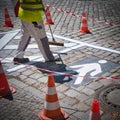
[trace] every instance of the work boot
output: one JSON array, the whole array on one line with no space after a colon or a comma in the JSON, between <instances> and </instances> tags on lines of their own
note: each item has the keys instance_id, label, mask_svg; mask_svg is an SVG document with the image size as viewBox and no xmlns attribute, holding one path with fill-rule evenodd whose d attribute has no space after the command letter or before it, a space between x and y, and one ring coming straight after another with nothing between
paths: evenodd
<instances>
[{"instance_id":1,"label":"work boot","mask_svg":"<svg viewBox=\"0 0 120 120\"><path fill-rule=\"evenodd\" d=\"M54 62L61 61L61 58L55 58L54 60L49 60L44 62Z\"/></svg>"},{"instance_id":2,"label":"work boot","mask_svg":"<svg viewBox=\"0 0 120 120\"><path fill-rule=\"evenodd\" d=\"M14 58L13 60L14 64L24 63L29 62L29 58Z\"/></svg>"}]
</instances>

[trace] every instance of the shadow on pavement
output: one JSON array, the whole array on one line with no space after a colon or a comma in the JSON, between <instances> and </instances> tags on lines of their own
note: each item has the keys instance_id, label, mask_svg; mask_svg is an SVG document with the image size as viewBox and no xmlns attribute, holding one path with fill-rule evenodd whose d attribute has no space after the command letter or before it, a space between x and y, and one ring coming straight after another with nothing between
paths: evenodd
<instances>
[{"instance_id":1,"label":"shadow on pavement","mask_svg":"<svg viewBox=\"0 0 120 120\"><path fill-rule=\"evenodd\" d=\"M68 81L74 80L68 75L68 76L64 74L74 74L74 75L79 74L77 72L72 70L73 69L69 69L65 64L57 64L54 62L36 62L31 65L33 65L39 69L37 70L39 70L44 73L51 74L53 74L54 78L56 83L61 83L61 84L66 82L70 82Z\"/></svg>"}]
</instances>

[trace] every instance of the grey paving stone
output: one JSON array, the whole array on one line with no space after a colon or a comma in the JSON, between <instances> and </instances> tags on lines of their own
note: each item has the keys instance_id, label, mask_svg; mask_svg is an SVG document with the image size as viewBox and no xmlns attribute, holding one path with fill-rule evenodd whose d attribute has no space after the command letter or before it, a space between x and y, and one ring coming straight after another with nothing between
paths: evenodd
<instances>
[{"instance_id":1,"label":"grey paving stone","mask_svg":"<svg viewBox=\"0 0 120 120\"><path fill-rule=\"evenodd\" d=\"M26 91L28 91L35 96L40 98L43 99L44 99L44 95L41 91L29 86L23 89Z\"/></svg>"},{"instance_id":2,"label":"grey paving stone","mask_svg":"<svg viewBox=\"0 0 120 120\"><path fill-rule=\"evenodd\" d=\"M89 100L89 96L86 95L82 93L79 93L76 97L77 100L81 102L83 102L87 100L88 98Z\"/></svg>"},{"instance_id":3,"label":"grey paving stone","mask_svg":"<svg viewBox=\"0 0 120 120\"><path fill-rule=\"evenodd\" d=\"M29 77L33 79L38 79L42 76L38 73L35 73L29 76Z\"/></svg>"},{"instance_id":4,"label":"grey paving stone","mask_svg":"<svg viewBox=\"0 0 120 120\"><path fill-rule=\"evenodd\" d=\"M87 95L90 96L91 96L96 92L93 90L88 88L84 88L81 92L82 92Z\"/></svg>"},{"instance_id":5,"label":"grey paving stone","mask_svg":"<svg viewBox=\"0 0 120 120\"><path fill-rule=\"evenodd\" d=\"M33 79L29 78L28 78L24 80L25 83L29 85L32 85L36 83L37 81Z\"/></svg>"},{"instance_id":6,"label":"grey paving stone","mask_svg":"<svg viewBox=\"0 0 120 120\"><path fill-rule=\"evenodd\" d=\"M74 97L78 96L79 93L77 91L70 89L65 92L63 93L66 95L70 97Z\"/></svg>"},{"instance_id":7,"label":"grey paving stone","mask_svg":"<svg viewBox=\"0 0 120 120\"><path fill-rule=\"evenodd\" d=\"M104 86L100 83L98 82L94 82L90 84L86 87L93 89L94 90L96 90L100 88Z\"/></svg>"},{"instance_id":8,"label":"grey paving stone","mask_svg":"<svg viewBox=\"0 0 120 120\"><path fill-rule=\"evenodd\" d=\"M28 86L28 85L20 81L15 78L12 78L8 79L8 80L12 86L13 87L14 87L12 84L16 85L15 86L20 85L18 86L22 89Z\"/></svg>"},{"instance_id":9,"label":"grey paving stone","mask_svg":"<svg viewBox=\"0 0 120 120\"><path fill-rule=\"evenodd\" d=\"M66 97L61 100L60 99L61 106L63 103L66 104L67 106L71 106L77 103L78 101L74 98Z\"/></svg>"},{"instance_id":10,"label":"grey paving stone","mask_svg":"<svg viewBox=\"0 0 120 120\"><path fill-rule=\"evenodd\" d=\"M101 83L105 86L107 86L113 83L113 81L112 80L104 79L105 80L100 80L100 84Z\"/></svg>"},{"instance_id":11,"label":"grey paving stone","mask_svg":"<svg viewBox=\"0 0 120 120\"><path fill-rule=\"evenodd\" d=\"M38 81L40 82L47 83L48 77L47 76L43 76L39 78Z\"/></svg>"},{"instance_id":12,"label":"grey paving stone","mask_svg":"<svg viewBox=\"0 0 120 120\"><path fill-rule=\"evenodd\" d=\"M20 75L19 76L19 77L21 81L28 78L27 77L27 76L22 74Z\"/></svg>"},{"instance_id":13,"label":"grey paving stone","mask_svg":"<svg viewBox=\"0 0 120 120\"><path fill-rule=\"evenodd\" d=\"M90 108L91 107L87 105L84 103L80 103L79 101L79 103L72 106L72 107L77 109L81 112L85 112L89 110Z\"/></svg>"},{"instance_id":14,"label":"grey paving stone","mask_svg":"<svg viewBox=\"0 0 120 120\"><path fill-rule=\"evenodd\" d=\"M88 120L89 119L89 115L83 112L77 112L73 114L73 115L77 117L81 120Z\"/></svg>"},{"instance_id":15,"label":"grey paving stone","mask_svg":"<svg viewBox=\"0 0 120 120\"><path fill-rule=\"evenodd\" d=\"M32 70L28 70L21 73L24 74L22 75L28 76L34 73L34 71Z\"/></svg>"},{"instance_id":16,"label":"grey paving stone","mask_svg":"<svg viewBox=\"0 0 120 120\"><path fill-rule=\"evenodd\" d=\"M63 84L56 87L57 92L58 91L63 93L69 89L70 88L66 85Z\"/></svg>"}]
</instances>

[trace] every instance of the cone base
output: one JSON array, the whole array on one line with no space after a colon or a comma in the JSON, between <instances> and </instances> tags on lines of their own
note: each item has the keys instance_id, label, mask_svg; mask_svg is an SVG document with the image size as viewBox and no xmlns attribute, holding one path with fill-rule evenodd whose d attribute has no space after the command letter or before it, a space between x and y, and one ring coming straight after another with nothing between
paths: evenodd
<instances>
[{"instance_id":1,"label":"cone base","mask_svg":"<svg viewBox=\"0 0 120 120\"><path fill-rule=\"evenodd\" d=\"M70 117L69 116L66 112L65 113L63 109L61 109L61 114L62 112L61 116L58 117L60 118L56 117L58 118L53 118L55 119L60 120L64 120ZM48 117L44 115L44 110L42 110L42 111L38 113L38 118L39 116L40 120L52 120L54 119L52 118L48 118Z\"/></svg>"},{"instance_id":2,"label":"cone base","mask_svg":"<svg viewBox=\"0 0 120 120\"><path fill-rule=\"evenodd\" d=\"M3 27L13 27L13 24L7 25L8 24L4 24Z\"/></svg>"},{"instance_id":3,"label":"cone base","mask_svg":"<svg viewBox=\"0 0 120 120\"><path fill-rule=\"evenodd\" d=\"M79 32L84 33L92 33L88 30L84 31L85 30L79 30Z\"/></svg>"},{"instance_id":4,"label":"cone base","mask_svg":"<svg viewBox=\"0 0 120 120\"><path fill-rule=\"evenodd\" d=\"M4 98L9 100L13 100L13 96L11 92L7 93L5 96L1 96Z\"/></svg>"},{"instance_id":5,"label":"cone base","mask_svg":"<svg viewBox=\"0 0 120 120\"><path fill-rule=\"evenodd\" d=\"M10 88L11 93L16 93L16 89L10 86L9 88Z\"/></svg>"},{"instance_id":6,"label":"cone base","mask_svg":"<svg viewBox=\"0 0 120 120\"><path fill-rule=\"evenodd\" d=\"M13 98L12 94L15 93L16 93L16 92L15 88L11 87L9 87L9 90L7 90L3 91L5 90L1 91L0 96L0 98L5 98L6 99L13 100Z\"/></svg>"},{"instance_id":7,"label":"cone base","mask_svg":"<svg viewBox=\"0 0 120 120\"><path fill-rule=\"evenodd\" d=\"M101 112L90 112L90 115L89 120L101 120L100 113Z\"/></svg>"},{"instance_id":8,"label":"cone base","mask_svg":"<svg viewBox=\"0 0 120 120\"><path fill-rule=\"evenodd\" d=\"M52 24L50 25L54 25L54 22L47 22L48 21L44 22L45 25Z\"/></svg>"}]
</instances>

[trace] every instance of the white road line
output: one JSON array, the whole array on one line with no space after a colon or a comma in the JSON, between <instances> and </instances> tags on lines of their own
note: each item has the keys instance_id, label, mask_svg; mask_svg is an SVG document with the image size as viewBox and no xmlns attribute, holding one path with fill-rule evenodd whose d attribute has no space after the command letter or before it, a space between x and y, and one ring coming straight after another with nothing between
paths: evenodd
<instances>
[{"instance_id":1,"label":"white road line","mask_svg":"<svg viewBox=\"0 0 120 120\"><path fill-rule=\"evenodd\" d=\"M16 66L16 67L5 70L9 73L16 71L25 67L27 66L23 64L19 65ZM38 56L40 57L36 56L33 57L32 55L30 60L32 60L28 63L31 64L32 64L36 62L37 61L44 61L43 57Z\"/></svg>"},{"instance_id":2,"label":"white road line","mask_svg":"<svg viewBox=\"0 0 120 120\"><path fill-rule=\"evenodd\" d=\"M70 51L81 47L85 45L80 44L69 48L68 48L60 50L59 53L66 53Z\"/></svg>"},{"instance_id":3,"label":"white road line","mask_svg":"<svg viewBox=\"0 0 120 120\"><path fill-rule=\"evenodd\" d=\"M0 34L5 34L9 33L20 32L21 29L17 29L15 30L14 30L6 32L1 32Z\"/></svg>"},{"instance_id":4,"label":"white road line","mask_svg":"<svg viewBox=\"0 0 120 120\"><path fill-rule=\"evenodd\" d=\"M18 47L18 45L7 45L3 48L6 49L17 49ZM33 45L28 45L27 50L28 48L31 49L38 48L37 44L31 44Z\"/></svg>"},{"instance_id":5,"label":"white road line","mask_svg":"<svg viewBox=\"0 0 120 120\"><path fill-rule=\"evenodd\" d=\"M18 45L7 45L3 48L6 49L13 49L13 50L18 48ZM64 47L72 47L77 45L77 43L64 43ZM28 45L27 49L33 49L38 48L38 45L36 44L31 44L29 45ZM62 46L51 45L49 46L53 48L54 47L55 48L56 47L60 47Z\"/></svg>"},{"instance_id":6,"label":"white road line","mask_svg":"<svg viewBox=\"0 0 120 120\"><path fill-rule=\"evenodd\" d=\"M58 38L71 42L79 44L90 47L102 50L108 51L114 53L120 54L120 51L115 50L108 48L102 47L95 45L89 44L84 42L80 42L80 41L68 38L57 35L54 34L53 36L56 38ZM19 29L17 30L15 30L11 32L7 32L6 36L5 34L4 37L3 36L0 40L0 49L2 49L14 36L15 38L15 35L21 30ZM51 34L49 33L46 34L48 35L46 36L51 37Z\"/></svg>"},{"instance_id":7,"label":"white road line","mask_svg":"<svg viewBox=\"0 0 120 120\"><path fill-rule=\"evenodd\" d=\"M108 48L101 47L89 44L84 42L80 42L80 41L64 37L57 35L54 34L54 37L57 38L62 39L73 43L66 43L66 45L69 44L71 45L65 46L68 48L64 48L58 52L61 53L66 53L74 49L81 48L79 47L86 46L94 48L103 50L115 53L120 54L120 51L113 50ZM3 37L6 41L4 45L4 47L7 43L8 42L14 37L16 36L16 35L19 31L20 30L16 31L13 33L8 33L4 36L6 37ZM39 56L40 57L36 56L35 58L35 55L33 59L32 57L34 56L31 56L31 60L32 60L34 61L28 63L31 64L34 62L39 61L44 61L44 60L43 58ZM26 66L24 65L18 65L18 66L7 70L8 73L15 71L24 67ZM9 45L4 48L5 49L12 49L13 47L14 46L14 49L18 47L16 46L18 45ZM29 48L38 48L37 45L33 44L34 45L29 45L28 49ZM51 34L49 33L46 34L48 35L46 36L51 37ZM5 39L9 38L11 39L7 40ZM11 60L11 58L8 59Z\"/></svg>"},{"instance_id":8,"label":"white road line","mask_svg":"<svg viewBox=\"0 0 120 120\"><path fill-rule=\"evenodd\" d=\"M32 57L34 56L30 56L30 60L32 60L28 63L31 64L32 64L36 62L37 61L44 61L44 58L43 58L39 56L40 57L36 56ZM61 53L66 53L74 49L76 49L84 45L78 45L68 48L66 48L58 52ZM25 67L25 65L18 65L17 67L11 68L6 71L9 73L10 73ZM8 59L8 61L7 61L7 58L1 62L4 62L12 62L10 61L9 60L11 60L11 58ZM57 56L57 54L53 55L56 56Z\"/></svg>"},{"instance_id":9,"label":"white road line","mask_svg":"<svg viewBox=\"0 0 120 120\"><path fill-rule=\"evenodd\" d=\"M13 62L13 57L6 57L8 58L4 58L2 61L2 63L9 63ZM43 56L41 55L39 56L29 56L30 62L31 61L37 59ZM28 56L24 56L27 57L28 57Z\"/></svg>"},{"instance_id":10,"label":"white road line","mask_svg":"<svg viewBox=\"0 0 120 120\"><path fill-rule=\"evenodd\" d=\"M84 42L80 42L80 41L68 38L57 35L54 34L53 36L56 38L58 38L72 42L79 43L77 44L82 44L86 46L98 49L108 51L113 53L120 54L120 51L115 50L108 48L102 47L95 45L89 44ZM50 33L48 33L46 34L50 36Z\"/></svg>"},{"instance_id":11,"label":"white road line","mask_svg":"<svg viewBox=\"0 0 120 120\"><path fill-rule=\"evenodd\" d=\"M16 36L14 35L17 35L19 31L15 31L15 32L5 34L0 40L0 49L1 49L12 39L14 39L12 38Z\"/></svg>"}]
</instances>

